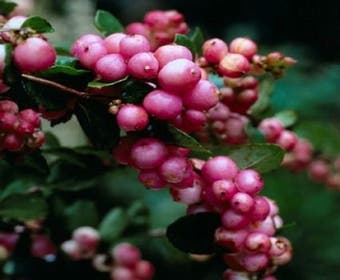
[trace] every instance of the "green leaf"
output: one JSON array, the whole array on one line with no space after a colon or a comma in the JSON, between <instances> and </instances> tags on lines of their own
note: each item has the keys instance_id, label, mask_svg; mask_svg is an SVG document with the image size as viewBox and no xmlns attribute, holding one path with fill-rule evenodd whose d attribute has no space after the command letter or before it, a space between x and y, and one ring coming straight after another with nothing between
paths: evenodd
<instances>
[{"instance_id":1,"label":"green leaf","mask_svg":"<svg viewBox=\"0 0 340 280\"><path fill-rule=\"evenodd\" d=\"M122 99L124 103L133 103L138 104L142 103L143 100L146 95L154 89L153 87L144 82L139 81L135 80L129 80L124 87L124 90L122 95Z\"/></svg>"},{"instance_id":2,"label":"green leaf","mask_svg":"<svg viewBox=\"0 0 340 280\"><path fill-rule=\"evenodd\" d=\"M15 194L7 197L0 202L0 216L10 218L21 220L34 220L44 218L47 214L47 204L41 193L33 193L29 194Z\"/></svg>"},{"instance_id":3,"label":"green leaf","mask_svg":"<svg viewBox=\"0 0 340 280\"><path fill-rule=\"evenodd\" d=\"M94 203L95 202L84 200L78 200L70 206L65 209L64 214L64 215L66 219L66 223L67 227L70 232L82 226L86 226L97 227L97 226L99 222L99 217L98 212Z\"/></svg>"},{"instance_id":4,"label":"green leaf","mask_svg":"<svg viewBox=\"0 0 340 280\"><path fill-rule=\"evenodd\" d=\"M175 127L170 125L168 129L170 134L173 139L174 140L172 144L174 144L187 148L191 150L191 152L201 154L204 156L211 156L211 151L210 151L199 143L197 140L188 134L179 129ZM171 139L170 142L172 142Z\"/></svg>"},{"instance_id":5,"label":"green leaf","mask_svg":"<svg viewBox=\"0 0 340 280\"><path fill-rule=\"evenodd\" d=\"M218 148L214 149L214 154L219 155L225 155L231 158L236 162L240 169L247 169L249 168L254 169L261 173L268 172L279 167L283 159L285 153L283 149L276 145L270 144L251 144L247 145L243 145L234 147Z\"/></svg>"},{"instance_id":6,"label":"green leaf","mask_svg":"<svg viewBox=\"0 0 340 280\"><path fill-rule=\"evenodd\" d=\"M191 41L193 42L195 50L195 53L199 55L200 57L202 54L202 46L204 42L204 36L202 30L198 27L196 27L191 37Z\"/></svg>"},{"instance_id":7,"label":"green leaf","mask_svg":"<svg viewBox=\"0 0 340 280\"><path fill-rule=\"evenodd\" d=\"M129 220L127 214L120 208L114 208L105 216L101 223L99 227L99 232L102 239L107 242L113 243L123 232L126 228L129 222Z\"/></svg>"},{"instance_id":8,"label":"green leaf","mask_svg":"<svg viewBox=\"0 0 340 280\"><path fill-rule=\"evenodd\" d=\"M260 130L255 127L250 123L248 123L245 128L245 131L247 135L249 138L250 142L255 143L266 143L266 141L264 135Z\"/></svg>"},{"instance_id":9,"label":"green leaf","mask_svg":"<svg viewBox=\"0 0 340 280\"><path fill-rule=\"evenodd\" d=\"M117 81L111 82L104 82L92 81L88 83L88 87L100 89L102 88L111 86L116 85L122 83L128 79L128 76L126 76L126 77Z\"/></svg>"},{"instance_id":10,"label":"green leaf","mask_svg":"<svg viewBox=\"0 0 340 280\"><path fill-rule=\"evenodd\" d=\"M193 57L195 57L195 47L194 43L188 36L180 34L176 34L175 38L175 42L177 45L181 45L187 47L192 53Z\"/></svg>"},{"instance_id":11,"label":"green leaf","mask_svg":"<svg viewBox=\"0 0 340 280\"><path fill-rule=\"evenodd\" d=\"M55 31L51 24L45 19L38 16L34 16L30 17L23 23L22 28L28 28L32 29L38 33L50 33Z\"/></svg>"},{"instance_id":12,"label":"green leaf","mask_svg":"<svg viewBox=\"0 0 340 280\"><path fill-rule=\"evenodd\" d=\"M45 132L45 141L44 148L57 148L61 146L60 142L57 136L50 132Z\"/></svg>"},{"instance_id":13,"label":"green leaf","mask_svg":"<svg viewBox=\"0 0 340 280\"><path fill-rule=\"evenodd\" d=\"M89 72L88 70L80 69L78 69L72 66L64 65L56 65L49 68L49 69L45 71L40 73L42 75L56 75L63 74L73 76L80 76L86 74L90 73Z\"/></svg>"},{"instance_id":14,"label":"green leaf","mask_svg":"<svg viewBox=\"0 0 340 280\"><path fill-rule=\"evenodd\" d=\"M220 215L216 213L200 213L192 215L185 216L172 223L167 229L167 236L169 240L174 246L182 251L189 253L198 254L210 254L216 252L217 247L215 243L215 231L221 224Z\"/></svg>"},{"instance_id":15,"label":"green leaf","mask_svg":"<svg viewBox=\"0 0 340 280\"><path fill-rule=\"evenodd\" d=\"M75 112L78 120L82 128L87 136L95 147L104 149L108 148L109 149L113 147L118 144L120 133L118 126L114 117L112 114L108 113L108 106L98 103L94 101L88 100L78 104Z\"/></svg>"},{"instance_id":16,"label":"green leaf","mask_svg":"<svg viewBox=\"0 0 340 280\"><path fill-rule=\"evenodd\" d=\"M297 113L291 110L285 110L280 112L276 114L275 114L274 118L280 120L285 127L289 127L295 124L298 118Z\"/></svg>"},{"instance_id":17,"label":"green leaf","mask_svg":"<svg viewBox=\"0 0 340 280\"><path fill-rule=\"evenodd\" d=\"M5 16L12 12L17 5L16 3L4 1L0 1L0 14Z\"/></svg>"},{"instance_id":18,"label":"green leaf","mask_svg":"<svg viewBox=\"0 0 340 280\"><path fill-rule=\"evenodd\" d=\"M32 170L33 171L43 175L47 175L49 172L49 167L47 162L45 158L41 153L40 151L36 151L36 152L30 154L26 154L23 159L23 160L20 164Z\"/></svg>"},{"instance_id":19,"label":"green leaf","mask_svg":"<svg viewBox=\"0 0 340 280\"><path fill-rule=\"evenodd\" d=\"M13 50L13 46L10 44L5 44L5 54L6 52L5 59L5 66L3 76L3 78L6 84L11 85L17 82L17 81L20 77L20 74L16 68L13 62L12 56Z\"/></svg>"},{"instance_id":20,"label":"green leaf","mask_svg":"<svg viewBox=\"0 0 340 280\"><path fill-rule=\"evenodd\" d=\"M270 102L270 97L273 91L274 87L274 82L272 78L268 78L264 80L263 80L260 85L259 96L258 100L255 103L249 110L249 114L253 116L258 117L268 109Z\"/></svg>"},{"instance_id":21,"label":"green leaf","mask_svg":"<svg viewBox=\"0 0 340 280\"><path fill-rule=\"evenodd\" d=\"M97 29L105 36L107 36L113 33L119 32L123 32L124 31L124 27L123 26L116 17L115 17L110 13L106 11L102 10L98 10L95 16L94 23Z\"/></svg>"},{"instance_id":22,"label":"green leaf","mask_svg":"<svg viewBox=\"0 0 340 280\"><path fill-rule=\"evenodd\" d=\"M0 200L2 200L12 195L19 194L24 194L28 192L32 187L36 187L36 183L37 184L36 180L28 178L18 178L17 180L13 181L8 185L1 191Z\"/></svg>"}]
</instances>

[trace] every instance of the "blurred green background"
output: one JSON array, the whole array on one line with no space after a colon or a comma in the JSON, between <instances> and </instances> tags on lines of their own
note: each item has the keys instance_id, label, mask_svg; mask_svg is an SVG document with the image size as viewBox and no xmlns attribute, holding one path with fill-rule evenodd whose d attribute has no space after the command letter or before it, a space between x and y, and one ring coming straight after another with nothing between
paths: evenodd
<instances>
[{"instance_id":1,"label":"blurred green background","mask_svg":"<svg viewBox=\"0 0 340 280\"><path fill-rule=\"evenodd\" d=\"M92 19L96 8L106 9L110 11L125 23L141 20L144 13L151 9L159 8L166 9L170 8L177 9L184 13L190 26L201 26L206 36L218 36L229 40L234 37L246 35L258 41L261 53L270 50L278 50L297 59L300 63L276 84L272 105L275 110L295 109L300 117L298 125L303 125L306 121L330 125L339 131L340 125L340 63L340 1L282 1L208 1L174 0L170 1L150 0L138 1L126 0L122 1L108 0L91 1L87 0L58 1L40 0L37 1L36 13L49 18L56 28L57 32L51 39L58 44L70 43L73 39L83 33L93 32ZM276 200L280 206L282 217L292 227L287 227L282 233L292 240L294 247L294 259L290 264L279 269L277 275L279 279L320 280L340 279L340 192L328 190L325 186L311 182L305 174L293 174L282 169L265 175L266 186L265 194ZM131 201L127 198L119 198L119 188L125 187L124 195L129 194L131 200L142 198L152 210L152 223L154 228L164 227L185 212L182 207L173 203L166 192L151 192L137 186L136 178L131 175L131 183L125 186L126 181L121 183L107 177L102 184L102 191L107 201L116 199L118 203ZM174 250L168 251L170 245L159 244L155 241L148 241L144 249L162 268L160 279L220 279L212 271L216 264L212 262L206 265L188 263L185 257ZM66 125L58 125L55 130L63 144L71 146L85 143L81 132L77 129L78 125L74 122ZM331 152L340 154L340 142L336 139ZM153 246L158 249L156 258L152 251ZM322 139L324 147L329 144ZM222 269L217 264L216 271Z\"/></svg>"}]
</instances>

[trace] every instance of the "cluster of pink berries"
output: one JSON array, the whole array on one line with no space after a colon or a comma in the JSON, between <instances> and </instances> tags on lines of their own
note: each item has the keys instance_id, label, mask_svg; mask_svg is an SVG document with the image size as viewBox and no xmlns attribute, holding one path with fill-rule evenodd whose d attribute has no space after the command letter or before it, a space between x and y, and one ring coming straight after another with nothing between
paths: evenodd
<instances>
[{"instance_id":1,"label":"cluster of pink berries","mask_svg":"<svg viewBox=\"0 0 340 280\"><path fill-rule=\"evenodd\" d=\"M0 103L0 149L3 153L4 151L17 152L26 150L30 150L38 148L44 144L45 138L44 133L40 129L41 121L38 113L31 109L27 109L20 111L16 103L8 100L2 100Z\"/></svg>"},{"instance_id":2,"label":"cluster of pink berries","mask_svg":"<svg viewBox=\"0 0 340 280\"><path fill-rule=\"evenodd\" d=\"M90 227L80 227L73 232L72 240L65 241L61 246L63 252L69 256L72 260L93 259L93 265L98 271L105 272L111 272L111 280L147 280L152 279L154 273L154 269L151 263L141 259L141 253L137 248L127 243L121 243L115 246L111 251L109 255L101 254L95 254L99 245L100 239L98 231Z\"/></svg>"},{"instance_id":3,"label":"cluster of pink berries","mask_svg":"<svg viewBox=\"0 0 340 280\"><path fill-rule=\"evenodd\" d=\"M174 40L176 34L184 34L187 32L188 28L187 24L185 23L183 15L177 11L173 10L164 11L158 10L147 12L144 17L144 22L136 22L129 24L126 28L126 33L131 35L136 34L144 35L146 37L150 40L152 49L153 50L160 46L172 43Z\"/></svg>"},{"instance_id":4,"label":"cluster of pink berries","mask_svg":"<svg viewBox=\"0 0 340 280\"><path fill-rule=\"evenodd\" d=\"M4 42L9 43L15 46L13 53L13 59L15 64L22 73L34 72L38 72L43 71L47 69L53 65L56 59L56 51L48 41L40 34L35 33L32 31L23 32L19 32L21 29L23 24L28 18L24 16L14 16L5 23L2 28L1 37ZM3 62L1 54L1 65Z\"/></svg>"}]
</instances>

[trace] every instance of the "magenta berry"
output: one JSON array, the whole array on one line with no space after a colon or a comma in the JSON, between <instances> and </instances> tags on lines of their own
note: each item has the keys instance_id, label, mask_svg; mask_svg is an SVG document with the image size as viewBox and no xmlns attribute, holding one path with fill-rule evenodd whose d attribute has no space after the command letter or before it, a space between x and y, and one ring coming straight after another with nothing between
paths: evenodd
<instances>
[{"instance_id":1,"label":"magenta berry","mask_svg":"<svg viewBox=\"0 0 340 280\"><path fill-rule=\"evenodd\" d=\"M223 57L228 53L228 47L226 43L222 40L217 38L213 38L213 39L208 40L203 44L202 48L204 57L209 63L218 64Z\"/></svg>"},{"instance_id":2,"label":"magenta berry","mask_svg":"<svg viewBox=\"0 0 340 280\"><path fill-rule=\"evenodd\" d=\"M161 68L165 66L168 63L174 60L179 59L186 59L192 61L193 57L191 51L185 47L180 45L165 45L160 47L155 51L154 55L158 61L159 63L159 67Z\"/></svg>"},{"instance_id":3,"label":"magenta berry","mask_svg":"<svg viewBox=\"0 0 340 280\"><path fill-rule=\"evenodd\" d=\"M120 40L119 46L120 50L120 54L125 58L128 59L135 55L135 54L143 52L149 52L151 48L150 44L148 40L145 36L137 34L135 35L128 35Z\"/></svg>"},{"instance_id":4,"label":"magenta berry","mask_svg":"<svg viewBox=\"0 0 340 280\"><path fill-rule=\"evenodd\" d=\"M129 74L137 78L142 79L152 79L157 77L159 66L158 60L155 57L151 52L141 52L131 57L128 63L128 70Z\"/></svg>"},{"instance_id":5,"label":"magenta berry","mask_svg":"<svg viewBox=\"0 0 340 280\"><path fill-rule=\"evenodd\" d=\"M235 179L236 184L239 190L239 191L247 193L253 195L260 192L262 189L264 184L262 179L259 173L254 170L248 169L244 170L241 170L237 175Z\"/></svg>"},{"instance_id":6,"label":"magenta berry","mask_svg":"<svg viewBox=\"0 0 340 280\"><path fill-rule=\"evenodd\" d=\"M124 78L128 73L126 64L123 57L119 54L109 54L102 57L96 62L95 66L95 70L98 75L104 80L109 82L111 81L115 81Z\"/></svg>"},{"instance_id":7,"label":"magenta berry","mask_svg":"<svg viewBox=\"0 0 340 280\"><path fill-rule=\"evenodd\" d=\"M201 71L199 67L193 62L187 59L176 59L166 64L160 71L158 75L158 81L161 87L171 92L181 92L189 90L193 88L197 84L201 77Z\"/></svg>"},{"instance_id":8,"label":"magenta berry","mask_svg":"<svg viewBox=\"0 0 340 280\"><path fill-rule=\"evenodd\" d=\"M210 159L206 162L202 168L202 173L204 177L207 181L212 182L219 180L226 179L224 180L229 180L233 179L236 175L238 171L238 167L237 167L236 163L229 158L224 156L217 156Z\"/></svg>"},{"instance_id":9,"label":"magenta berry","mask_svg":"<svg viewBox=\"0 0 340 280\"><path fill-rule=\"evenodd\" d=\"M254 198L254 205L251 214L251 219L254 221L262 221L266 219L270 212L270 206L266 199L264 197L258 196Z\"/></svg>"},{"instance_id":10,"label":"magenta berry","mask_svg":"<svg viewBox=\"0 0 340 280\"><path fill-rule=\"evenodd\" d=\"M271 243L270 238L266 234L258 232L252 232L254 233L250 233L245 240L244 245L247 250L254 252L259 252L264 253L268 252L271 247Z\"/></svg>"},{"instance_id":11,"label":"magenta berry","mask_svg":"<svg viewBox=\"0 0 340 280\"><path fill-rule=\"evenodd\" d=\"M4 137L3 142L2 144L4 148L10 151L17 151L21 150L24 145L24 139L20 136L16 134L10 133L12 134L8 134Z\"/></svg>"},{"instance_id":12,"label":"magenta berry","mask_svg":"<svg viewBox=\"0 0 340 280\"><path fill-rule=\"evenodd\" d=\"M259 126L259 130L264 134L267 141L270 142L274 142L280 135L284 129L284 127L282 123L277 119L273 118L269 118L262 121Z\"/></svg>"},{"instance_id":13,"label":"magenta berry","mask_svg":"<svg viewBox=\"0 0 340 280\"><path fill-rule=\"evenodd\" d=\"M139 262L141 257L140 254L139 250L135 247L127 243L122 243L118 245L112 250L112 255L114 259L115 262L119 265L127 267L133 267Z\"/></svg>"},{"instance_id":14,"label":"magenta berry","mask_svg":"<svg viewBox=\"0 0 340 280\"><path fill-rule=\"evenodd\" d=\"M135 271L135 275L139 278L137 279L146 280L152 279L152 278L154 274L154 269L153 265L150 262L142 260L136 264Z\"/></svg>"},{"instance_id":15,"label":"magenta berry","mask_svg":"<svg viewBox=\"0 0 340 280\"><path fill-rule=\"evenodd\" d=\"M248 234L247 230L242 229L240 230L228 230L223 227L219 227L215 232L215 239L217 243L229 249L234 250L239 250L242 248L244 241L246 238Z\"/></svg>"},{"instance_id":16,"label":"magenta berry","mask_svg":"<svg viewBox=\"0 0 340 280\"><path fill-rule=\"evenodd\" d=\"M249 224L249 220L248 216L241 214L238 213L233 210L228 210L223 213L221 218L222 222L222 225L226 228L232 230L239 230L244 228Z\"/></svg>"},{"instance_id":17,"label":"magenta berry","mask_svg":"<svg viewBox=\"0 0 340 280\"><path fill-rule=\"evenodd\" d=\"M280 136L276 140L276 144L280 146L284 149L288 151L293 149L295 146L297 142L297 137L295 133L287 130L285 130L281 132Z\"/></svg>"},{"instance_id":18,"label":"magenta berry","mask_svg":"<svg viewBox=\"0 0 340 280\"><path fill-rule=\"evenodd\" d=\"M148 126L149 122L149 118L147 113L143 107L137 105L131 104L127 104L122 106L119 110L117 114L117 120L118 126L122 129L126 131L138 131L143 130Z\"/></svg>"},{"instance_id":19,"label":"magenta berry","mask_svg":"<svg viewBox=\"0 0 340 280\"><path fill-rule=\"evenodd\" d=\"M110 35L104 39L104 44L106 48L108 53L120 53L120 41L127 36L126 34L122 33L115 33Z\"/></svg>"},{"instance_id":20,"label":"magenta berry","mask_svg":"<svg viewBox=\"0 0 340 280\"><path fill-rule=\"evenodd\" d=\"M41 123L40 116L39 118L39 113L31 109L27 109L20 111L18 115L19 118L31 124L35 127L39 127Z\"/></svg>"},{"instance_id":21,"label":"magenta berry","mask_svg":"<svg viewBox=\"0 0 340 280\"><path fill-rule=\"evenodd\" d=\"M22 120L20 120L16 128L16 133L21 136L23 136L27 134L33 134L35 130L35 127L30 123L26 121Z\"/></svg>"},{"instance_id":22,"label":"magenta berry","mask_svg":"<svg viewBox=\"0 0 340 280\"><path fill-rule=\"evenodd\" d=\"M171 120L175 118L179 115L183 108L182 101L178 96L174 95L162 90L153 90L144 98L143 105L147 112L157 118L163 120Z\"/></svg>"},{"instance_id":23,"label":"magenta berry","mask_svg":"<svg viewBox=\"0 0 340 280\"><path fill-rule=\"evenodd\" d=\"M228 119L230 115L230 111L228 107L222 103L220 101L219 103L208 111L208 115L210 119L215 120L224 121Z\"/></svg>"},{"instance_id":24,"label":"magenta berry","mask_svg":"<svg viewBox=\"0 0 340 280\"><path fill-rule=\"evenodd\" d=\"M188 163L186 159L181 157L171 157L164 161L160 167L159 172L164 181L175 184L181 182L184 178L186 169L188 168Z\"/></svg>"},{"instance_id":25,"label":"magenta berry","mask_svg":"<svg viewBox=\"0 0 340 280\"><path fill-rule=\"evenodd\" d=\"M200 80L193 89L190 90L184 93L183 98L183 102L185 107L190 109L199 110L201 111L208 110L216 105L219 100L218 95L219 92L217 88L214 84L209 81L205 80Z\"/></svg>"},{"instance_id":26,"label":"magenta berry","mask_svg":"<svg viewBox=\"0 0 340 280\"><path fill-rule=\"evenodd\" d=\"M237 192L237 188L233 181L229 180L216 180L218 181L214 181L212 185L211 184L212 191L218 200L223 201L229 201Z\"/></svg>"},{"instance_id":27,"label":"magenta berry","mask_svg":"<svg viewBox=\"0 0 340 280\"><path fill-rule=\"evenodd\" d=\"M77 242L81 248L83 248L86 250L91 251L96 249L99 243L100 237L99 238L99 233L94 229L90 227L85 226L77 229L73 232L73 240Z\"/></svg>"},{"instance_id":28,"label":"magenta berry","mask_svg":"<svg viewBox=\"0 0 340 280\"><path fill-rule=\"evenodd\" d=\"M33 241L32 239L31 252L32 256L41 258L45 257L49 255L53 255L57 253L55 246L49 237L41 234L39 235L34 236Z\"/></svg>"},{"instance_id":29,"label":"magenta berry","mask_svg":"<svg viewBox=\"0 0 340 280\"><path fill-rule=\"evenodd\" d=\"M138 178L141 183L148 188L156 190L161 189L165 187L167 182L162 179L157 171L153 170L142 170L139 174Z\"/></svg>"},{"instance_id":30,"label":"magenta berry","mask_svg":"<svg viewBox=\"0 0 340 280\"><path fill-rule=\"evenodd\" d=\"M249 59L251 59L257 52L257 44L248 38L241 37L235 39L231 42L229 47L231 53L235 53L240 54L244 56Z\"/></svg>"},{"instance_id":31,"label":"magenta berry","mask_svg":"<svg viewBox=\"0 0 340 280\"><path fill-rule=\"evenodd\" d=\"M259 271L263 269L268 265L269 259L267 255L263 253L259 253L257 254L253 254L247 255L243 258L243 262L242 263L247 271L252 272L254 272Z\"/></svg>"},{"instance_id":32,"label":"magenta berry","mask_svg":"<svg viewBox=\"0 0 340 280\"><path fill-rule=\"evenodd\" d=\"M0 131L3 132L12 132L15 130L19 123L18 124L18 120L17 116L12 113L6 112L0 112Z\"/></svg>"},{"instance_id":33,"label":"magenta berry","mask_svg":"<svg viewBox=\"0 0 340 280\"><path fill-rule=\"evenodd\" d=\"M249 72L250 68L250 64L245 56L238 54L228 53L230 54L225 55L219 63L218 70L220 74L227 77L234 78L240 77L245 74Z\"/></svg>"},{"instance_id":34,"label":"magenta berry","mask_svg":"<svg viewBox=\"0 0 340 280\"><path fill-rule=\"evenodd\" d=\"M254 204L254 200L253 199L250 195L246 193L238 192L232 197L230 203L233 210L242 214L250 212L252 209Z\"/></svg>"},{"instance_id":35,"label":"magenta berry","mask_svg":"<svg viewBox=\"0 0 340 280\"><path fill-rule=\"evenodd\" d=\"M136 167L140 169L151 169L159 167L163 163L166 158L167 154L167 150L165 145L160 141L156 139L152 138L145 138L138 141L132 146L131 153L131 158L132 164Z\"/></svg>"},{"instance_id":36,"label":"magenta berry","mask_svg":"<svg viewBox=\"0 0 340 280\"><path fill-rule=\"evenodd\" d=\"M14 61L17 67L23 72L37 72L45 70L53 65L56 59L56 52L50 44L44 40L40 38L29 38L14 49Z\"/></svg>"}]
</instances>

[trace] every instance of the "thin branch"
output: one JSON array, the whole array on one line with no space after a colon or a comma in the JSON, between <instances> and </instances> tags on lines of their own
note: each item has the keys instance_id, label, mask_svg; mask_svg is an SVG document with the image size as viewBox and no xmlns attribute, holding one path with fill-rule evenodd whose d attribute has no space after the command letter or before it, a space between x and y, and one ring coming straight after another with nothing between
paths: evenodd
<instances>
[{"instance_id":1,"label":"thin branch","mask_svg":"<svg viewBox=\"0 0 340 280\"><path fill-rule=\"evenodd\" d=\"M49 86L53 87L62 91L67 92L79 97L84 98L90 98L90 96L88 93L80 91L74 89L63 85L59 83L42 78L34 76L27 74L22 74L21 76L26 79L32 81Z\"/></svg>"}]
</instances>

